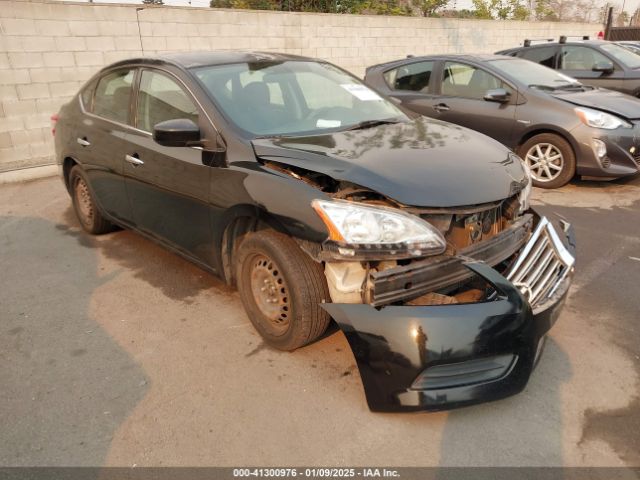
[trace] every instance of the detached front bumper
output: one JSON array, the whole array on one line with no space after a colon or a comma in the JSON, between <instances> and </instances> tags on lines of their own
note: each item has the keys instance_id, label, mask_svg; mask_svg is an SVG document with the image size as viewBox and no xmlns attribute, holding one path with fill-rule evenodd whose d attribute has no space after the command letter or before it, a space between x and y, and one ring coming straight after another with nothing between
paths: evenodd
<instances>
[{"instance_id":1,"label":"detached front bumper","mask_svg":"<svg viewBox=\"0 0 640 480\"><path fill-rule=\"evenodd\" d=\"M497 292L493 300L477 303L425 306L395 306L375 307L364 304L323 304L324 309L333 317L345 334L357 362L369 406L372 411L431 411L449 409L503 398L520 392L525 386L534 368L545 335L557 319L568 292L573 272L572 268L557 284L549 296L532 311L531 305L515 285L485 263L469 260L464 265L493 286ZM569 242L569 250L573 250L572 230L569 226L565 231ZM535 249L531 242L522 249L523 256L529 246Z\"/></svg>"}]
</instances>

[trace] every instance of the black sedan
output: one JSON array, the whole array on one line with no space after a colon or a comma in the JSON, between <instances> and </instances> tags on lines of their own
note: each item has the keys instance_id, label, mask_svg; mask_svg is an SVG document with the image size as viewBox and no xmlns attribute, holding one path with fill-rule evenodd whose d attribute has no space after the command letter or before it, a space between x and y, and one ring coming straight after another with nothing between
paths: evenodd
<instances>
[{"instance_id":1,"label":"black sedan","mask_svg":"<svg viewBox=\"0 0 640 480\"><path fill-rule=\"evenodd\" d=\"M449 55L445 56L414 57L374 66L367 69L365 81L378 90L393 97L405 107L420 114L466 126L492 137L517 152L530 167L535 186L554 189L565 184L576 174L586 177L613 178L636 174L640 165L640 100L621 93L584 85L560 73L526 60L498 55Z\"/></svg>"},{"instance_id":2,"label":"black sedan","mask_svg":"<svg viewBox=\"0 0 640 480\"><path fill-rule=\"evenodd\" d=\"M408 114L346 72L326 62L288 55L226 52L133 59L117 63L98 72L56 116L55 137L57 161L82 227L92 235L108 232L116 225L134 230L162 244L237 287L250 320L267 344L284 351L299 348L321 337L333 316L352 347L372 411L438 410L501 398L522 391L541 351L545 334L558 317L573 275L571 228L565 224L558 230L529 207L530 179L520 159L500 144L469 129Z\"/></svg>"},{"instance_id":3,"label":"black sedan","mask_svg":"<svg viewBox=\"0 0 640 480\"><path fill-rule=\"evenodd\" d=\"M496 52L497 54L515 56L529 60L547 67L555 69L566 75L579 80L585 84L620 91L636 97L640 97L640 55L629 49L608 41L594 40L587 40L571 42L564 39L558 43L529 44L525 46Z\"/></svg>"}]
</instances>

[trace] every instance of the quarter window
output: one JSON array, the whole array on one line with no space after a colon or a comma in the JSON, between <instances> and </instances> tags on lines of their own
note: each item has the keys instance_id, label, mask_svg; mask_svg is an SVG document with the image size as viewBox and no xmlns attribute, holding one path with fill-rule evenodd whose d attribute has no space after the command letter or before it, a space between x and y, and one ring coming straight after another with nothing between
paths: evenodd
<instances>
[{"instance_id":1,"label":"quarter window","mask_svg":"<svg viewBox=\"0 0 640 480\"><path fill-rule=\"evenodd\" d=\"M93 99L93 95L97 82L93 81L83 89L81 93L82 105L85 111L92 112L93 105L92 104Z\"/></svg>"},{"instance_id":2,"label":"quarter window","mask_svg":"<svg viewBox=\"0 0 640 480\"><path fill-rule=\"evenodd\" d=\"M554 68L554 60L556 49L555 47L542 47L538 48L526 49L520 52L519 57L526 59L550 68Z\"/></svg>"},{"instance_id":3,"label":"quarter window","mask_svg":"<svg viewBox=\"0 0 640 480\"><path fill-rule=\"evenodd\" d=\"M443 95L474 99L483 99L488 90L499 88L511 89L495 76L481 69L469 65L452 62L446 62L445 65L441 89Z\"/></svg>"},{"instance_id":4,"label":"quarter window","mask_svg":"<svg viewBox=\"0 0 640 480\"><path fill-rule=\"evenodd\" d=\"M594 65L599 62L610 62L609 58L592 48L581 46L563 46L561 52L560 69L567 70L586 70L591 71Z\"/></svg>"},{"instance_id":5,"label":"quarter window","mask_svg":"<svg viewBox=\"0 0 640 480\"><path fill-rule=\"evenodd\" d=\"M176 82L165 75L151 71L145 69L142 73L137 105L137 128L148 132L152 131L155 125L166 120L179 119L189 119L198 124L198 110L190 98Z\"/></svg>"},{"instance_id":6,"label":"quarter window","mask_svg":"<svg viewBox=\"0 0 640 480\"><path fill-rule=\"evenodd\" d=\"M109 73L99 79L94 98L93 112L102 117L122 123L128 123L129 113L129 108L134 74L134 70L127 69Z\"/></svg>"},{"instance_id":7,"label":"quarter window","mask_svg":"<svg viewBox=\"0 0 640 480\"><path fill-rule=\"evenodd\" d=\"M422 62L414 63L402 66L384 73L384 77L389 87L395 90L418 91L427 91L433 69L434 62L430 61L428 62Z\"/></svg>"}]
</instances>

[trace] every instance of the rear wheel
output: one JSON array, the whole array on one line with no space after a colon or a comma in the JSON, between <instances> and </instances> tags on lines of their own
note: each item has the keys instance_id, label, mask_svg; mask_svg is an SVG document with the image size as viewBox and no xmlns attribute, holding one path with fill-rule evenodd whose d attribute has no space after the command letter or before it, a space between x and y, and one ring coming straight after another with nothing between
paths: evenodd
<instances>
[{"instance_id":1,"label":"rear wheel","mask_svg":"<svg viewBox=\"0 0 640 480\"><path fill-rule=\"evenodd\" d=\"M70 179L71 193L74 209L83 229L90 233L95 235L109 232L113 229L113 225L103 217L96 205L95 200L90 190L88 180L85 174L79 166L74 166L71 171L69 177Z\"/></svg>"},{"instance_id":2,"label":"rear wheel","mask_svg":"<svg viewBox=\"0 0 640 480\"><path fill-rule=\"evenodd\" d=\"M248 234L242 242L238 250L238 270L237 277L239 293L250 320L256 329L269 345L282 350L293 350L309 343L321 336L329 325L330 317L319 305L326 301L330 301L328 289L321 265L315 262L301 250L294 240L283 234L268 230Z\"/></svg>"},{"instance_id":3,"label":"rear wheel","mask_svg":"<svg viewBox=\"0 0 640 480\"><path fill-rule=\"evenodd\" d=\"M550 189L560 187L568 183L575 174L575 156L569 143L563 138L555 134L545 133L534 136L527 141L518 149L518 153L530 169L534 186Z\"/></svg>"}]
</instances>

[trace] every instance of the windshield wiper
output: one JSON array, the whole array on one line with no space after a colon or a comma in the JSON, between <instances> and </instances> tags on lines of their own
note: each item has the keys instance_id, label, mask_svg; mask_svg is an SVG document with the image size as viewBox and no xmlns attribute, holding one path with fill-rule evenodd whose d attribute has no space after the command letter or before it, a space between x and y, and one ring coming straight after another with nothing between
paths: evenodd
<instances>
[{"instance_id":1,"label":"windshield wiper","mask_svg":"<svg viewBox=\"0 0 640 480\"><path fill-rule=\"evenodd\" d=\"M559 90L567 90L578 89L582 91L585 91L584 87L585 86L580 83L570 83L568 84L559 86L554 89Z\"/></svg>"},{"instance_id":2,"label":"windshield wiper","mask_svg":"<svg viewBox=\"0 0 640 480\"><path fill-rule=\"evenodd\" d=\"M394 119L382 119L378 120L365 120L350 126L344 129L344 131L352 130L365 129L370 128L381 125L391 124L395 124L400 123L400 120Z\"/></svg>"},{"instance_id":3,"label":"windshield wiper","mask_svg":"<svg viewBox=\"0 0 640 480\"><path fill-rule=\"evenodd\" d=\"M529 83L528 88L533 88L537 89L546 90L552 91L556 89L557 87L549 85L539 84L530 84Z\"/></svg>"}]
</instances>

